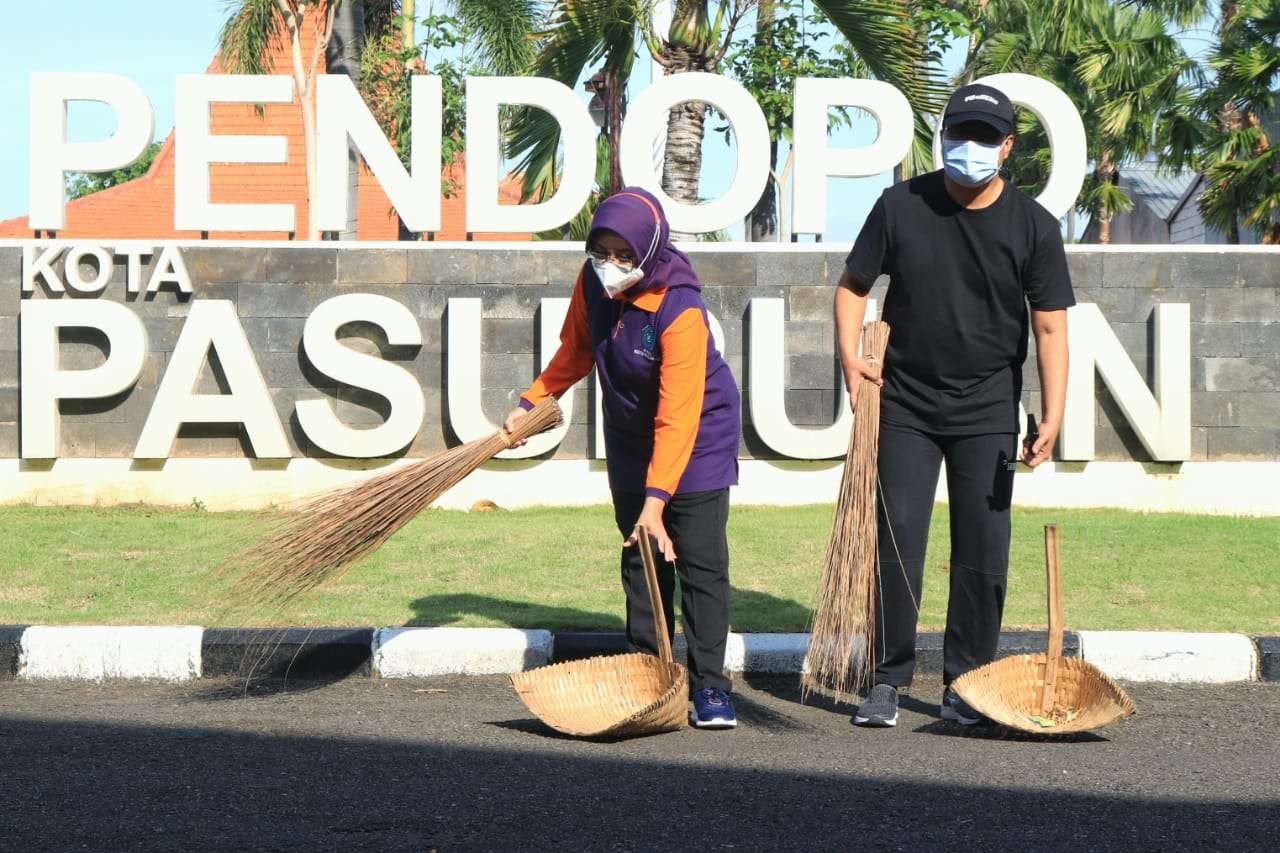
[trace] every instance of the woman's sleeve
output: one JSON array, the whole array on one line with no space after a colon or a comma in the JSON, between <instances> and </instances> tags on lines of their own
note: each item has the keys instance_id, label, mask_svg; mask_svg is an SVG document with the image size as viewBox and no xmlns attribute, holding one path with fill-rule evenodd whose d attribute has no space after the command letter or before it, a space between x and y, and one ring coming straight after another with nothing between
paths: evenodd
<instances>
[{"instance_id":1,"label":"woman's sleeve","mask_svg":"<svg viewBox=\"0 0 1280 853\"><path fill-rule=\"evenodd\" d=\"M520 407L530 409L549 396L559 397L566 391L589 373L594 364L583 285L583 276L580 272L560 335L561 343L548 365L530 387L521 395Z\"/></svg>"},{"instance_id":2,"label":"woman's sleeve","mask_svg":"<svg viewBox=\"0 0 1280 853\"><path fill-rule=\"evenodd\" d=\"M690 459L698 433L705 390L708 341L708 326L701 308L691 307L682 312L662 333L659 398L655 422L654 447L646 478L646 495L668 501L676 489Z\"/></svg>"}]
</instances>

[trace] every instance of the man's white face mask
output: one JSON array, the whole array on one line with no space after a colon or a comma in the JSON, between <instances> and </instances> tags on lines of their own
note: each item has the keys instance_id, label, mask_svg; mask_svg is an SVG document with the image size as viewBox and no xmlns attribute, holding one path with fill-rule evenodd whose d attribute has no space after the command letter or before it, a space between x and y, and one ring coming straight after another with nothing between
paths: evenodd
<instances>
[{"instance_id":1,"label":"man's white face mask","mask_svg":"<svg viewBox=\"0 0 1280 853\"><path fill-rule=\"evenodd\" d=\"M639 267L627 268L612 261L604 260L591 256L591 263L594 271L601 283L609 298L613 299L643 279L644 275L643 270Z\"/></svg>"},{"instance_id":2,"label":"man's white face mask","mask_svg":"<svg viewBox=\"0 0 1280 853\"><path fill-rule=\"evenodd\" d=\"M988 145L972 140L955 140L944 137L942 143L945 174L957 183L967 187L979 187L989 182L998 174L1000 166L1000 156L1003 144Z\"/></svg>"}]
</instances>

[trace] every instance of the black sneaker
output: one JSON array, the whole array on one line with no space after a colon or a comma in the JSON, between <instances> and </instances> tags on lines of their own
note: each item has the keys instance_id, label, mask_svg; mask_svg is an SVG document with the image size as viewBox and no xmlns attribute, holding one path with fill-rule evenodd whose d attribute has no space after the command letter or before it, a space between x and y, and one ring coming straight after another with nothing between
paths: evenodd
<instances>
[{"instance_id":1,"label":"black sneaker","mask_svg":"<svg viewBox=\"0 0 1280 853\"><path fill-rule=\"evenodd\" d=\"M948 686L944 691L940 709L942 719L957 723L963 726L986 725L991 725L991 721L966 703L955 690Z\"/></svg>"},{"instance_id":2,"label":"black sneaker","mask_svg":"<svg viewBox=\"0 0 1280 853\"><path fill-rule=\"evenodd\" d=\"M857 708L854 718L855 725L870 727L896 727L898 712L898 690L889 684L876 684L866 698Z\"/></svg>"}]
</instances>

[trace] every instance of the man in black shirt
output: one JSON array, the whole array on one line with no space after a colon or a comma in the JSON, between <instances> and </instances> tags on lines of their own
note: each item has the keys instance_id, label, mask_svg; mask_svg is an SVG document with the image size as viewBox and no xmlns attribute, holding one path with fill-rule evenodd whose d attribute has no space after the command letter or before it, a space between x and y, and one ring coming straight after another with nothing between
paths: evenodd
<instances>
[{"instance_id":1,"label":"man in black shirt","mask_svg":"<svg viewBox=\"0 0 1280 853\"><path fill-rule=\"evenodd\" d=\"M910 685L928 529L941 466L946 461L951 535L942 717L968 725L982 721L948 686L960 675L995 658L1002 616L1010 545L1009 507L1017 458L1018 409L1029 328L1035 334L1043 400L1039 436L1023 446L1020 459L1033 468L1050 457L1064 410L1068 363L1066 309L1075 304L1057 219L998 175L1014 143L1013 107L1005 95L990 86L968 85L953 93L943 118L943 168L884 190L861 230L835 293L835 315L841 360L852 401L861 380L883 383L879 460L879 593L874 686L854 717L857 724L886 727L897 724L897 691ZM860 357L859 342L868 292L881 273L890 277L882 318L892 327L883 370Z\"/></svg>"}]
</instances>

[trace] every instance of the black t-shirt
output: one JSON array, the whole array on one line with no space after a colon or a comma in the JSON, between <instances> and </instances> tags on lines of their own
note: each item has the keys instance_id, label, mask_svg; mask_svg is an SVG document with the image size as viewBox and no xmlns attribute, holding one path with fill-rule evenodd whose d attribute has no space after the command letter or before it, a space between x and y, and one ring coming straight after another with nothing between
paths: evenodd
<instances>
[{"instance_id":1,"label":"black t-shirt","mask_svg":"<svg viewBox=\"0 0 1280 853\"><path fill-rule=\"evenodd\" d=\"M882 415L885 421L946 435L1018 432L1017 410L1028 337L1028 304L1037 310L1062 309L1075 304L1058 223L1050 213L1007 182L999 200L984 209L970 210L959 206L946 191L941 171L926 174L886 189L871 211L845 264L852 278L869 285L882 273L891 277L881 317L892 327L885 361Z\"/></svg>"}]
</instances>

